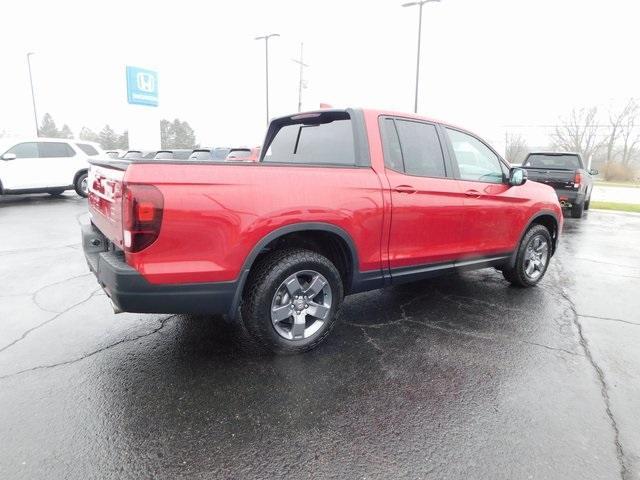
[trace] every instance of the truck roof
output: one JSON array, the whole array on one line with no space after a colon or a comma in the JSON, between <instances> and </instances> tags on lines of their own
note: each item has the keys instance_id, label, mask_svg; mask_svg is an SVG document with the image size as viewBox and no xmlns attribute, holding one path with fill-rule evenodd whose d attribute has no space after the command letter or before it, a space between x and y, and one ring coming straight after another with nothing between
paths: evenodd
<instances>
[{"instance_id":1,"label":"truck roof","mask_svg":"<svg viewBox=\"0 0 640 480\"><path fill-rule=\"evenodd\" d=\"M532 151L527 154L527 156L532 155L547 155L551 156L568 155L573 155L580 156L581 158L581 154L577 152L563 151Z\"/></svg>"}]
</instances>

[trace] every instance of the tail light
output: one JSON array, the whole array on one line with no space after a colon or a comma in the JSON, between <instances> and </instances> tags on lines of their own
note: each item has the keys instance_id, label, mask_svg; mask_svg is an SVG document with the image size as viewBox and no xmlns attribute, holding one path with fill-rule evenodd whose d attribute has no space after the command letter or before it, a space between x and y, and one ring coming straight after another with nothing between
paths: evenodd
<instances>
[{"instance_id":1,"label":"tail light","mask_svg":"<svg viewBox=\"0 0 640 480\"><path fill-rule=\"evenodd\" d=\"M581 184L582 178L582 176L580 172L576 170L573 182L574 184L574 188L579 188Z\"/></svg>"},{"instance_id":2,"label":"tail light","mask_svg":"<svg viewBox=\"0 0 640 480\"><path fill-rule=\"evenodd\" d=\"M124 187L122 207L123 231L124 247L127 252L138 252L151 245L159 236L163 212L163 196L159 189L150 185L125 184Z\"/></svg>"}]
</instances>

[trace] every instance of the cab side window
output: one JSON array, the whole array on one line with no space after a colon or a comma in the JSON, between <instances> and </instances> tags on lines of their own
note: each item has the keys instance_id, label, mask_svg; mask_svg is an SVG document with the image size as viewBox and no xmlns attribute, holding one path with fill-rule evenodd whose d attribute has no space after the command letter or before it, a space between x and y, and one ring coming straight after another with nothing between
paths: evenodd
<instances>
[{"instance_id":1,"label":"cab side window","mask_svg":"<svg viewBox=\"0 0 640 480\"><path fill-rule=\"evenodd\" d=\"M446 177L446 171L443 153L438 134L434 125L417 121L387 118L382 121L382 136L385 160L385 165L390 169L413 176L430 177Z\"/></svg>"},{"instance_id":2,"label":"cab side window","mask_svg":"<svg viewBox=\"0 0 640 480\"><path fill-rule=\"evenodd\" d=\"M446 128L454 153L455 160L457 163L461 180L476 181L490 183L502 183L504 179L504 174L503 167L496 154L483 143L474 137L462 132L448 128Z\"/></svg>"},{"instance_id":3,"label":"cab side window","mask_svg":"<svg viewBox=\"0 0 640 480\"><path fill-rule=\"evenodd\" d=\"M20 143L14 146L4 153L11 154L15 154L17 158L39 158L39 153L38 146L36 142L26 142L24 143Z\"/></svg>"}]
</instances>

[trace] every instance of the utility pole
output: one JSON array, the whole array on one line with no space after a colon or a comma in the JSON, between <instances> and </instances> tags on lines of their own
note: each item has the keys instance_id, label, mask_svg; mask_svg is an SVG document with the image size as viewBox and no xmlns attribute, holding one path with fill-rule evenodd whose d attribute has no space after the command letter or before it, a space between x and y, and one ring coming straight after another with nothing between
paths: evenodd
<instances>
[{"instance_id":1,"label":"utility pole","mask_svg":"<svg viewBox=\"0 0 640 480\"><path fill-rule=\"evenodd\" d=\"M39 137L39 133L38 118L37 114L35 97L34 90L32 75L31 65L30 60L30 56L35 54L32 51L26 54L28 66L30 84L32 100L34 117L36 132L36 136Z\"/></svg>"},{"instance_id":2,"label":"utility pole","mask_svg":"<svg viewBox=\"0 0 640 480\"><path fill-rule=\"evenodd\" d=\"M417 50L416 73L415 93L414 108L414 113L417 113L418 107L419 78L420 64L421 31L423 4L431 2L440 2L440 0L423 0L419 1L415 1L402 4L402 7L419 6L418 25L418 39Z\"/></svg>"},{"instance_id":3,"label":"utility pole","mask_svg":"<svg viewBox=\"0 0 640 480\"><path fill-rule=\"evenodd\" d=\"M303 43L301 43L300 56L299 60L293 58L293 62L299 64L299 89L298 108L298 112L302 111L301 110L302 104L302 89L306 87L303 75L304 68L310 66L303 62Z\"/></svg>"},{"instance_id":4,"label":"utility pole","mask_svg":"<svg viewBox=\"0 0 640 480\"><path fill-rule=\"evenodd\" d=\"M268 40L273 37L279 37L280 35L276 33L265 35L263 36L255 37L255 40L265 40L265 69L266 91L266 121L268 125L270 119L269 110L269 65L268 44Z\"/></svg>"}]
</instances>

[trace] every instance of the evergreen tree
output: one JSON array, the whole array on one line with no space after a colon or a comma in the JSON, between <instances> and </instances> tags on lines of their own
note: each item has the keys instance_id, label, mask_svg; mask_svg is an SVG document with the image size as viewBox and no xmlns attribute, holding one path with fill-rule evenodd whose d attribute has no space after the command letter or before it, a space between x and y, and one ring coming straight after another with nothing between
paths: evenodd
<instances>
[{"instance_id":1,"label":"evergreen tree","mask_svg":"<svg viewBox=\"0 0 640 480\"><path fill-rule=\"evenodd\" d=\"M54 121L52 117L49 113L45 113L43 117L42 122L39 129L39 136L46 137L50 137L55 138L59 136L59 132Z\"/></svg>"},{"instance_id":2,"label":"evergreen tree","mask_svg":"<svg viewBox=\"0 0 640 480\"><path fill-rule=\"evenodd\" d=\"M79 138L82 140L94 142L98 142L99 144L100 138L99 140L99 135L90 129L86 127L82 127L80 131Z\"/></svg>"},{"instance_id":3,"label":"evergreen tree","mask_svg":"<svg viewBox=\"0 0 640 480\"><path fill-rule=\"evenodd\" d=\"M103 150L110 150L117 149L118 147L119 136L109 125L105 125L99 134L98 140Z\"/></svg>"},{"instance_id":4,"label":"evergreen tree","mask_svg":"<svg viewBox=\"0 0 640 480\"><path fill-rule=\"evenodd\" d=\"M129 150L129 145L128 130L124 130L122 135L118 135L117 149L125 150Z\"/></svg>"},{"instance_id":5,"label":"evergreen tree","mask_svg":"<svg viewBox=\"0 0 640 480\"><path fill-rule=\"evenodd\" d=\"M186 121L183 122L176 118L173 122L164 119L160 121L161 139L161 146L163 149L184 148L195 148L197 147L195 135L194 131Z\"/></svg>"},{"instance_id":6,"label":"evergreen tree","mask_svg":"<svg viewBox=\"0 0 640 480\"><path fill-rule=\"evenodd\" d=\"M59 138L72 139L74 138L70 127L66 124L65 123L59 132Z\"/></svg>"}]
</instances>

